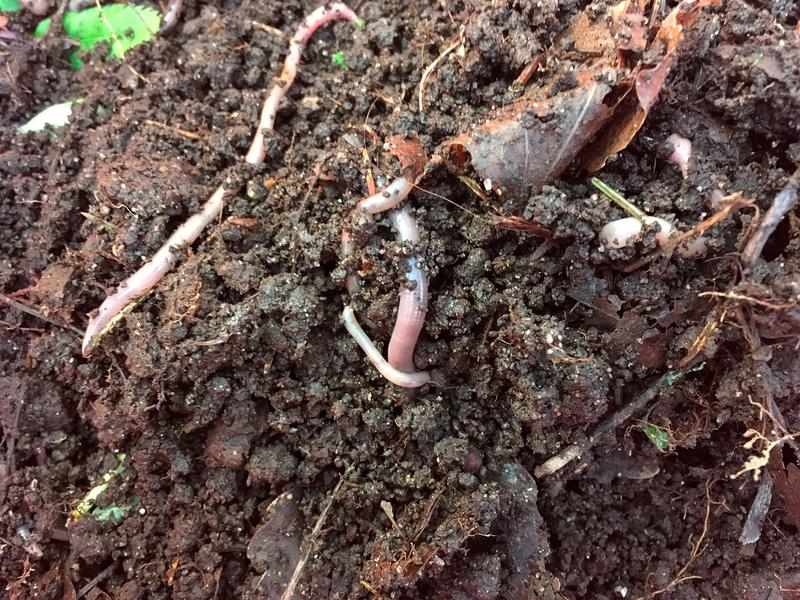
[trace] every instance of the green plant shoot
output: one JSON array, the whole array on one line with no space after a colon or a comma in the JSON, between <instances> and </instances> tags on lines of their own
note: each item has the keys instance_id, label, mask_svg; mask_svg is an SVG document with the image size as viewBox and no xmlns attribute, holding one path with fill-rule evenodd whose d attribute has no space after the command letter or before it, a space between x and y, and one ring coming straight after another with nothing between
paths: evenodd
<instances>
[{"instance_id":1,"label":"green plant shoot","mask_svg":"<svg viewBox=\"0 0 800 600\"><path fill-rule=\"evenodd\" d=\"M87 514L92 514L95 509L95 501L101 494L107 490L111 481L125 470L124 462L126 458L126 453L119 453L118 457L118 465L113 469L105 473L102 477L102 482L89 490L75 509L70 513L72 518L76 520Z\"/></svg>"},{"instance_id":2,"label":"green plant shoot","mask_svg":"<svg viewBox=\"0 0 800 600\"><path fill-rule=\"evenodd\" d=\"M641 428L651 442L659 451L664 452L668 450L671 444L671 436L668 431L652 424L647 423Z\"/></svg>"},{"instance_id":3,"label":"green plant shoot","mask_svg":"<svg viewBox=\"0 0 800 600\"><path fill-rule=\"evenodd\" d=\"M332 56L332 61L337 67L344 69L349 68L344 59L343 53L340 51L336 51Z\"/></svg>"}]
</instances>

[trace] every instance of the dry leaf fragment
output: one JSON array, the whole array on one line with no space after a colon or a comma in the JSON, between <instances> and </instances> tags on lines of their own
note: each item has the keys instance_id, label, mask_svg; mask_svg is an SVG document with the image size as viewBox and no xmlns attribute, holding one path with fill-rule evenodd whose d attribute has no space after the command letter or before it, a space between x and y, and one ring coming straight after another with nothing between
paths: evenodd
<instances>
[{"instance_id":1,"label":"dry leaf fragment","mask_svg":"<svg viewBox=\"0 0 800 600\"><path fill-rule=\"evenodd\" d=\"M684 28L693 25L699 15L700 10L706 6L719 3L719 0L684 0L665 18L655 38L664 44L666 52L664 56L653 68L639 70L634 79L635 98L628 96L617 108L607 128L602 132L597 141L588 148L584 156L584 167L591 172L596 172L604 166L609 157L626 148L644 123L649 112L654 104L677 57L677 50L684 37Z\"/></svg>"},{"instance_id":2,"label":"dry leaf fragment","mask_svg":"<svg viewBox=\"0 0 800 600\"><path fill-rule=\"evenodd\" d=\"M447 141L439 148L445 162L455 173L464 173L470 165L477 171L487 186L499 194L519 198L539 189L560 175L584 146L610 117L612 111L603 101L611 90L608 84L595 81L543 100L522 99L500 110L495 117L466 133Z\"/></svg>"},{"instance_id":3,"label":"dry leaf fragment","mask_svg":"<svg viewBox=\"0 0 800 600\"><path fill-rule=\"evenodd\" d=\"M408 180L416 183L423 174L428 163L428 160L420 141L416 134L412 134L409 136L395 135L391 136L386 139L389 153L396 157L400 163L403 170L403 177Z\"/></svg>"}]
</instances>

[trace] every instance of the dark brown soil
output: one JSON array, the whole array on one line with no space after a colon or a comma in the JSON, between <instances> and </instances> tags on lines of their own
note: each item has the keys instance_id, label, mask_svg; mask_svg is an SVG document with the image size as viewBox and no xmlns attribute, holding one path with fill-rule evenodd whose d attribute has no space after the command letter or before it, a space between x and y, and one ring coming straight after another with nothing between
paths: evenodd
<instances>
[{"instance_id":1,"label":"dark brown soil","mask_svg":"<svg viewBox=\"0 0 800 600\"><path fill-rule=\"evenodd\" d=\"M603 253L595 236L606 220L622 216L577 167L521 202L517 216L552 230L553 241L490 224L494 210L443 168L426 177L410 200L424 234L420 250L431 278L431 305L415 362L431 370L436 383L409 392L380 378L344 329L339 315L348 298L338 254L340 233L354 204L367 193L367 170L381 183L397 172L382 143L390 135L417 133L428 153L519 96L512 83L535 55L569 51L555 42L584 3L539 1L367 2L355 7L368 26L327 25L310 42L297 79L279 113L267 160L177 267L105 338L90 360L80 356L80 337L89 313L199 206L247 150L261 102L285 56L287 37L314 2L190 3L176 30L130 52L122 62L106 61L101 50L77 73L65 61L69 43L57 35L0 46L0 426L0 583L8 598L279 598L301 556L309 554L295 587L296 598L587 598L800 599L800 456L792 440L775 445L767 476L774 486L759 540L745 545L739 539L759 485L751 472L732 478L766 442L745 449L748 428L775 442L786 435L770 416L785 419L785 432L800 432L800 222L795 211L780 224L753 270L743 270L737 252L753 232L754 209L739 209L708 231L710 251L704 258L661 257L629 273L624 268L655 249L652 233L634 248ZM642 131L598 176L646 210L687 230L714 212L711 191L740 192L764 212L800 162L800 35L796 2L730 0L703 12ZM403 254L383 218L359 256L365 289L353 302L373 338L385 343L391 333ZM557 473L533 479L536 468L649 390L652 400ZM57 134L17 135L15 127L49 104L79 97L73 120ZM664 141L671 132L692 138L696 156L687 180L664 156ZM463 29L463 48L442 61L428 79L423 112L417 106L417 86L426 67ZM94 505L120 513L75 515L85 494L121 465ZM18 14L9 27L30 31L34 17ZM666 432L659 448L645 433ZM347 69L330 61L341 50ZM548 61L531 83L548 75Z\"/></svg>"}]
</instances>

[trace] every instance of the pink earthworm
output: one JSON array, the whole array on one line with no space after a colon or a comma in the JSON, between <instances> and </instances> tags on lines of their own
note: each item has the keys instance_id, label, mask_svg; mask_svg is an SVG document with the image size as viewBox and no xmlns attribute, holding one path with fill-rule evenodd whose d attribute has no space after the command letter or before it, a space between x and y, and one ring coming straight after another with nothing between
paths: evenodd
<instances>
[{"instance_id":1,"label":"pink earthworm","mask_svg":"<svg viewBox=\"0 0 800 600\"><path fill-rule=\"evenodd\" d=\"M678 166L684 179L688 178L689 163L692 153L692 144L690 140L675 134L671 134L666 141L667 145L671 148L671 153L667 159Z\"/></svg>"},{"instance_id":2,"label":"pink earthworm","mask_svg":"<svg viewBox=\"0 0 800 600\"><path fill-rule=\"evenodd\" d=\"M343 321L348 332L363 350L370 361L385 378L392 383L401 387L412 388L420 387L431 380L428 372L405 373L392 366L386 361L357 321L352 306L346 305L343 312Z\"/></svg>"},{"instance_id":3,"label":"pink earthworm","mask_svg":"<svg viewBox=\"0 0 800 600\"><path fill-rule=\"evenodd\" d=\"M324 24L332 20L341 19L356 22L357 27L361 22L356 15L349 7L342 3L333 3L318 8L308 15L291 40L289 53L286 58L280 75L275 81L275 85L265 101L261 112L259 126L245 160L253 165L262 164L266 154L264 131L273 129L275 119L279 105L295 78L303 49L315 31Z\"/></svg>"},{"instance_id":4,"label":"pink earthworm","mask_svg":"<svg viewBox=\"0 0 800 600\"><path fill-rule=\"evenodd\" d=\"M408 195L413 188L413 183L403 177L399 177L381 191L360 201L356 206L356 210L363 210L372 215L392 209L399 205Z\"/></svg>"},{"instance_id":5,"label":"pink earthworm","mask_svg":"<svg viewBox=\"0 0 800 600\"><path fill-rule=\"evenodd\" d=\"M406 198L413 188L413 183L400 176L382 190L360 201L353 212L363 211L372 215L394 208ZM345 228L341 235L341 253L343 257L351 256L354 252L354 246L349 232ZM352 295L360 291L360 283L355 273L349 273L346 282L347 289Z\"/></svg>"},{"instance_id":6,"label":"pink earthworm","mask_svg":"<svg viewBox=\"0 0 800 600\"><path fill-rule=\"evenodd\" d=\"M114 323L126 307L152 289L177 261L178 255L175 250L181 250L194 242L205 227L221 214L225 194L235 192L220 185L203 206L201 212L192 216L172 234L166 242L149 261L121 284L116 292L105 299L101 305L96 316L90 319L82 342L82 354L88 356L104 334ZM306 17L291 40L289 53L285 61L282 72L264 103L258 128L245 161L255 168L264 162L266 154L264 143L264 130L272 130L278 105L294 80L302 51L309 39L319 27L332 20L341 19L355 22L360 26L361 22L353 11L343 3L332 3L318 8Z\"/></svg>"},{"instance_id":7,"label":"pink earthworm","mask_svg":"<svg viewBox=\"0 0 800 600\"><path fill-rule=\"evenodd\" d=\"M411 388L420 387L431 380L427 371L417 371L413 361L413 353L423 326L427 309L428 293L427 277L420 267L416 255L407 259L408 271L406 275L407 282L401 290L397 317L389 344L387 361L358 323L352 306L348 305L344 308L343 319L347 330L365 353L368 359L387 380L399 386ZM413 187L411 182L399 177L382 191L359 202L356 209L375 214L395 207L406 197ZM403 207L393 211L390 217L400 242L418 243L419 235L416 221L407 208ZM351 256L355 247L348 231L342 231L342 257ZM355 275L351 273L347 278L347 289L353 294L361 287Z\"/></svg>"},{"instance_id":8,"label":"pink earthworm","mask_svg":"<svg viewBox=\"0 0 800 600\"><path fill-rule=\"evenodd\" d=\"M221 185L204 205L200 213L194 214L175 231L149 261L123 282L115 293L107 297L98 310L98 314L90 320L83 338L82 350L83 356L88 356L98 341L100 335L123 311L127 306L142 296L155 286L177 261L179 251L193 243L205 227L222 212L225 189Z\"/></svg>"},{"instance_id":9,"label":"pink earthworm","mask_svg":"<svg viewBox=\"0 0 800 600\"><path fill-rule=\"evenodd\" d=\"M424 324L428 300L428 289L426 273L418 266L418 257L412 256L407 259L408 269L406 276L409 285L405 285L401 288L398 312L395 324L388 348L388 363L406 374L414 371L413 355L416 344ZM391 220L397 232L398 241L415 244L419 243L419 234L415 218L410 213L405 205L392 213Z\"/></svg>"},{"instance_id":10,"label":"pink earthworm","mask_svg":"<svg viewBox=\"0 0 800 600\"><path fill-rule=\"evenodd\" d=\"M170 0L167 5L166 9L164 11L160 31L163 33L171 29L176 25L184 7L184 0Z\"/></svg>"}]
</instances>

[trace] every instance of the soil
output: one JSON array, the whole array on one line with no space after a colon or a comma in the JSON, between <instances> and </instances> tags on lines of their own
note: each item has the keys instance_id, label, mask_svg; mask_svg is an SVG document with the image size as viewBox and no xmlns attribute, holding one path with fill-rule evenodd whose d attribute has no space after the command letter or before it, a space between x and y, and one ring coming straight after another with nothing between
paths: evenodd
<instances>
[{"instance_id":1,"label":"soil","mask_svg":"<svg viewBox=\"0 0 800 600\"><path fill-rule=\"evenodd\" d=\"M202 203L247 151L260 105L286 54L287 39L314 2L190 3L175 30L113 61L98 49L78 72L65 61L71 45L57 32L0 46L0 232L0 425L0 582L8 598L280 598L299 562L295 598L594 598L759 599L800 598L800 456L790 434L800 432L800 222L796 211L783 219L753 269L743 269L737 253L755 229L755 208L736 210L707 231L709 251L703 258L659 257L628 273L625 268L656 249L652 231L633 247L603 252L596 234L607 220L625 216L590 185L590 175L575 165L550 184L513 203L484 201L444 167L426 176L410 200L423 233L419 251L430 277L431 302L415 361L433 375L433 383L410 391L383 381L342 326L341 307L351 301L370 335L384 348L391 333L405 253L383 217L357 252L364 288L350 299L339 255L340 232L372 176L379 187L399 170L383 143L388 136L417 134L428 153L521 95L514 81L538 53L545 57L529 86L549 77L564 28L586 6L578 1L365 2L355 6L367 27L340 22L322 27L306 49L298 76L280 110L266 161L172 272L107 336L89 359L81 357L80 338L92 310ZM597 176L645 210L687 230L715 212L713 189L753 200L762 215L800 162L800 15L797 3L731 0L704 9L641 132ZM82 97L59 134L18 135L14 128L51 103ZM687 179L667 160L663 142L672 132L691 138L695 156ZM497 215L531 220L553 233L552 240L495 225ZM574 443L585 444L581 456L550 475L540 473L544 461ZM591 432L643 393L648 399L633 416L595 438ZM750 539L739 540L758 489L772 494ZM430 72L420 112L416 93L423 71L461 34L464 42ZM770 466L735 476L772 441ZM8 27L30 32L35 17L20 12ZM81 501L102 482L106 488L88 505ZM346 69L331 61L341 51Z\"/></svg>"}]
</instances>

